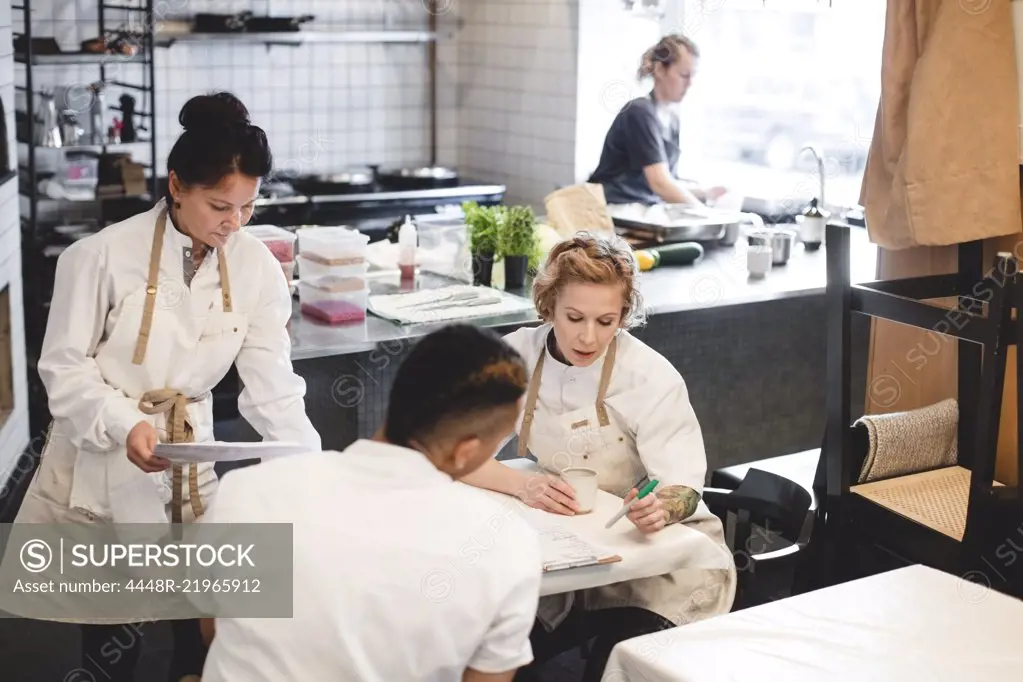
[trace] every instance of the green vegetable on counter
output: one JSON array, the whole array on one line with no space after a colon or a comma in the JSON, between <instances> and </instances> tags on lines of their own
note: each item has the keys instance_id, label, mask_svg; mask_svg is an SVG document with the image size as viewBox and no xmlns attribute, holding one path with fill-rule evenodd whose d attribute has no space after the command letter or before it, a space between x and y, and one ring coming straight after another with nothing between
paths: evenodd
<instances>
[{"instance_id":1,"label":"green vegetable on counter","mask_svg":"<svg viewBox=\"0 0 1023 682\"><path fill-rule=\"evenodd\" d=\"M667 265L678 266L691 265L704 255L704 248L697 242L684 242L638 250L635 253L640 271L648 271L661 266Z\"/></svg>"}]
</instances>

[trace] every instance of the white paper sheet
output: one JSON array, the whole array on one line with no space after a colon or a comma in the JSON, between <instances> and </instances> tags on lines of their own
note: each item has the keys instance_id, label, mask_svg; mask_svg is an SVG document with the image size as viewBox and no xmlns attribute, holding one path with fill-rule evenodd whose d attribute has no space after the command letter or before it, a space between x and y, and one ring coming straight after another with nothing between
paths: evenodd
<instances>
[{"instance_id":1,"label":"white paper sheet","mask_svg":"<svg viewBox=\"0 0 1023 682\"><path fill-rule=\"evenodd\" d=\"M173 462L211 462L238 461L254 459L264 459L302 454L309 451L308 447L297 443L280 441L254 442L215 442L170 444L162 442L155 447L154 454Z\"/></svg>"},{"instance_id":2,"label":"white paper sheet","mask_svg":"<svg viewBox=\"0 0 1023 682\"><path fill-rule=\"evenodd\" d=\"M600 564L619 560L613 552L597 546L587 541L558 521L559 517L531 509L525 517L528 523L536 529L540 542L544 572L563 570Z\"/></svg>"}]
</instances>

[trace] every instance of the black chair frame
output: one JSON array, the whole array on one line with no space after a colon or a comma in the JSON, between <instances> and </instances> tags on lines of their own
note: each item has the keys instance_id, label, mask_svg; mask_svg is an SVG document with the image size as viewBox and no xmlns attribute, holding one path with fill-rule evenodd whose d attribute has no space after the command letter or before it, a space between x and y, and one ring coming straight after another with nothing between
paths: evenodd
<instances>
[{"instance_id":1,"label":"black chair frame","mask_svg":"<svg viewBox=\"0 0 1023 682\"><path fill-rule=\"evenodd\" d=\"M962 575L975 571L979 561L993 550L998 531L991 535L992 514L1003 514L1002 528L1020 516L1019 487L996 487L994 479L1007 349L1023 337L1023 314L1012 320L1012 311L1023 303L1018 261L1010 254L1000 253L991 268L985 271L982 242L959 244L957 273L853 284L850 280L850 229L847 225L831 223L826 230L827 258L827 424L818 478L821 512L833 553L829 564L833 582L853 577L840 569L850 567L855 545L864 541L903 563L921 563ZM856 435L851 425L851 326L854 313L884 319L955 338L958 343L958 465L971 471L966 530L961 541L911 520L850 491L858 472ZM955 297L957 303L951 310L924 301ZM1023 363L1017 363L1019 387L1023 392ZM1019 472L1023 473L1023 438L1018 453ZM1018 418L1023 423L1023 401L1018 402Z\"/></svg>"}]
</instances>

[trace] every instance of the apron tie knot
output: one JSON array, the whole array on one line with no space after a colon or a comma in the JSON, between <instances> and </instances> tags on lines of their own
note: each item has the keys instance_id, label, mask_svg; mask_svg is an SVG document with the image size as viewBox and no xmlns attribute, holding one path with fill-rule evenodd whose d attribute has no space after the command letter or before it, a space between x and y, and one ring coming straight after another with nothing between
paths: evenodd
<instances>
[{"instance_id":1,"label":"apron tie knot","mask_svg":"<svg viewBox=\"0 0 1023 682\"><path fill-rule=\"evenodd\" d=\"M149 415L165 414L167 438L165 442L174 443L187 443L194 442L194 429L187 412L187 406L192 403L200 402L206 398L208 394L198 397L190 398L172 389L157 389L146 392L141 398L138 407L143 413ZM179 464L172 464L172 523L182 523L183 493L183 466ZM190 462L188 469L189 502L196 520L204 514L204 509L198 488L198 469L196 464Z\"/></svg>"}]
</instances>

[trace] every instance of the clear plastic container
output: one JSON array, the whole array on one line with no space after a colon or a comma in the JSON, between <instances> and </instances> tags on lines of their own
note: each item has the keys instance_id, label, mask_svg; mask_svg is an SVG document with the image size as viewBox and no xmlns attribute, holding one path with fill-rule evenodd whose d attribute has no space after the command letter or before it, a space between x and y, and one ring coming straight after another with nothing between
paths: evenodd
<instances>
[{"instance_id":1,"label":"clear plastic container","mask_svg":"<svg viewBox=\"0 0 1023 682\"><path fill-rule=\"evenodd\" d=\"M299 281L299 288L300 308L303 314L320 320L329 324L338 324L362 321L366 319L369 292L368 288L360 291L344 292L328 292L309 285L304 281Z\"/></svg>"},{"instance_id":2,"label":"clear plastic container","mask_svg":"<svg viewBox=\"0 0 1023 682\"><path fill-rule=\"evenodd\" d=\"M293 233L274 225L251 225L245 230L265 243L280 263L293 263L295 259L295 243L298 237Z\"/></svg>"},{"instance_id":3,"label":"clear plastic container","mask_svg":"<svg viewBox=\"0 0 1023 682\"><path fill-rule=\"evenodd\" d=\"M300 255L298 268L300 280L314 287L331 291L352 291L361 290L367 287L367 273L369 266L368 261L358 265L342 266L335 266L325 265Z\"/></svg>"},{"instance_id":4,"label":"clear plastic container","mask_svg":"<svg viewBox=\"0 0 1023 682\"><path fill-rule=\"evenodd\" d=\"M294 278L296 264L293 260L292 262L282 262L281 265L286 281L290 283Z\"/></svg>"},{"instance_id":5,"label":"clear plastic container","mask_svg":"<svg viewBox=\"0 0 1023 682\"><path fill-rule=\"evenodd\" d=\"M454 224L421 225L418 233L419 241L417 260L420 269L467 282L472 282L472 266L467 227L460 219Z\"/></svg>"},{"instance_id":6,"label":"clear plastic container","mask_svg":"<svg viewBox=\"0 0 1023 682\"><path fill-rule=\"evenodd\" d=\"M335 266L345 266L360 265L366 262L366 251L370 236L349 228L324 226L301 228L297 230L299 252L308 260L312 260L322 265Z\"/></svg>"}]
</instances>

